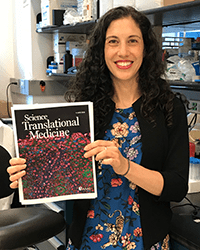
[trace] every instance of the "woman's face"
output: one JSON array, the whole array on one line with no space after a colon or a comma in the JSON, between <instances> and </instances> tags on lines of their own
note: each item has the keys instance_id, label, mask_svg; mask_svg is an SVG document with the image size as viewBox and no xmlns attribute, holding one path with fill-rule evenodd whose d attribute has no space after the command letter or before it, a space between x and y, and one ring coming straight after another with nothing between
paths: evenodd
<instances>
[{"instance_id":1,"label":"woman's face","mask_svg":"<svg viewBox=\"0 0 200 250\"><path fill-rule=\"evenodd\" d=\"M144 44L142 34L140 29L137 23L130 17L126 17L124 18L112 21L107 30L106 35L104 55L107 66L110 71L113 82L118 81L123 81L123 82L127 81L131 81L135 82L137 80L138 72L143 60L144 48Z\"/></svg>"}]
</instances>

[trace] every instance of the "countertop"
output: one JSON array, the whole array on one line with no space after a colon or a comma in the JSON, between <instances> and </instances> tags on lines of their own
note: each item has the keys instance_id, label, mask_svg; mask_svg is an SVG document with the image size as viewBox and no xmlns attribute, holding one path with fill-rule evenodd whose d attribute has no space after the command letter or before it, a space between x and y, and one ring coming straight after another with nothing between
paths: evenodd
<instances>
[{"instance_id":1,"label":"countertop","mask_svg":"<svg viewBox=\"0 0 200 250\"><path fill-rule=\"evenodd\" d=\"M186 195L186 196L181 202L177 203L173 202L172 201L171 206L173 213L173 214L170 232L170 237L185 247L191 250L200 250L200 192L196 193L191 193Z\"/></svg>"}]
</instances>

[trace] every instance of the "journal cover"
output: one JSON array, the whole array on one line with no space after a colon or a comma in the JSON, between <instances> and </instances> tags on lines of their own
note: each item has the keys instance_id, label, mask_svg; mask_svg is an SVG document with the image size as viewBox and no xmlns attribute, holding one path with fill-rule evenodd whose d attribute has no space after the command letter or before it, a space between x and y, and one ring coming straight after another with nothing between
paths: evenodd
<instances>
[{"instance_id":1,"label":"journal cover","mask_svg":"<svg viewBox=\"0 0 200 250\"><path fill-rule=\"evenodd\" d=\"M19 180L19 190L20 202L23 204L33 204L60 201L60 200L75 199L94 198L97 196L96 192L95 169L94 158L84 159L84 147L94 140L93 121L93 106L91 102L72 102L74 103L54 104L13 105L12 110L13 125L17 157L25 158L27 166L26 171L26 175Z\"/></svg>"}]
</instances>

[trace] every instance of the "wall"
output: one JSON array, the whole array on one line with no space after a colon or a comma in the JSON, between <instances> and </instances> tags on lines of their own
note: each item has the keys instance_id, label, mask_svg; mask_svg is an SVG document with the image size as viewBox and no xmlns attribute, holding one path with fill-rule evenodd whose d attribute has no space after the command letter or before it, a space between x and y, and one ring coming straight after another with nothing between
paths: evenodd
<instances>
[{"instance_id":1,"label":"wall","mask_svg":"<svg viewBox=\"0 0 200 250\"><path fill-rule=\"evenodd\" d=\"M15 59L14 68L14 78L18 79L35 80L42 80L47 79L45 71L46 69L46 61L47 57L53 54L53 49L52 34L38 34L36 31L36 16L41 10L41 0L25 0L27 1L19 0L14 0L15 4L15 15L14 38L15 42L14 45L14 61Z\"/></svg>"},{"instance_id":2,"label":"wall","mask_svg":"<svg viewBox=\"0 0 200 250\"><path fill-rule=\"evenodd\" d=\"M0 48L0 77L1 75L0 84L0 100L6 101L6 88L10 81L10 78L14 76L14 63L13 58L14 60L13 41L13 6L14 0L11 0L7 1L0 1L0 26L1 31ZM1 107L0 105L0 109L1 111Z\"/></svg>"},{"instance_id":3,"label":"wall","mask_svg":"<svg viewBox=\"0 0 200 250\"><path fill-rule=\"evenodd\" d=\"M8 1L0 1L0 22L1 28L0 51L0 74L1 78L0 87L0 117L7 117L6 92L6 87L10 82L10 78L34 80L47 80L46 72L46 60L48 56L53 55L53 40L51 34L38 34L36 31L36 16L40 11L41 0L10 0ZM10 92L9 88L9 99L11 102Z\"/></svg>"}]
</instances>

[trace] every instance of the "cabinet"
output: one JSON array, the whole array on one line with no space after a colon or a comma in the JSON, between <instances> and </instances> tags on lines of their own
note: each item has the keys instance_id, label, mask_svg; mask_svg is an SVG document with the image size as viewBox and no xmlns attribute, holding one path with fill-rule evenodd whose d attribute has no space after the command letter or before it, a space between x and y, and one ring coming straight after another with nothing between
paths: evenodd
<instances>
[{"instance_id":1,"label":"cabinet","mask_svg":"<svg viewBox=\"0 0 200 250\"><path fill-rule=\"evenodd\" d=\"M190 30L194 28L200 28L200 0L168 6L143 11L147 16L151 22L153 26L158 26L167 27L171 26L173 28L182 29L186 30L186 29ZM45 33L51 33L55 32L68 33L74 33L78 34L82 33L89 34L94 25L95 25L96 21L90 21L88 22L79 23L75 25L65 25L39 28L36 32Z\"/></svg>"},{"instance_id":2,"label":"cabinet","mask_svg":"<svg viewBox=\"0 0 200 250\"><path fill-rule=\"evenodd\" d=\"M147 16L151 22L153 26L162 26L164 31L166 27L168 33L176 31L186 31L198 29L200 30L200 1L195 1L191 2L173 5L160 8L143 11ZM196 83L187 82L179 81L171 81L170 84L172 89L179 92L184 92L188 98L195 99L200 99L200 94L195 92L200 92L200 84Z\"/></svg>"},{"instance_id":3,"label":"cabinet","mask_svg":"<svg viewBox=\"0 0 200 250\"><path fill-rule=\"evenodd\" d=\"M147 16L151 22L153 26L162 26L164 30L166 28L168 33L176 31L183 31L196 30L200 30L200 1L198 0L196 1L173 5L155 9L148 10L144 12ZM195 83L179 81L171 81L170 84L172 89L178 92L183 92L190 99L200 99L200 94L196 92L200 92L200 83Z\"/></svg>"},{"instance_id":4,"label":"cabinet","mask_svg":"<svg viewBox=\"0 0 200 250\"><path fill-rule=\"evenodd\" d=\"M154 27L160 27L165 28L167 26L168 32L176 30L185 30L200 29L200 0L178 4L147 10L143 11L147 16ZM87 22L79 23L75 25L66 25L47 27L41 28L36 31L39 33L51 33L51 34L55 32L64 33L85 34L89 35L97 20ZM200 84L181 82L171 82L172 89L184 89L196 91L200 91Z\"/></svg>"}]
</instances>

